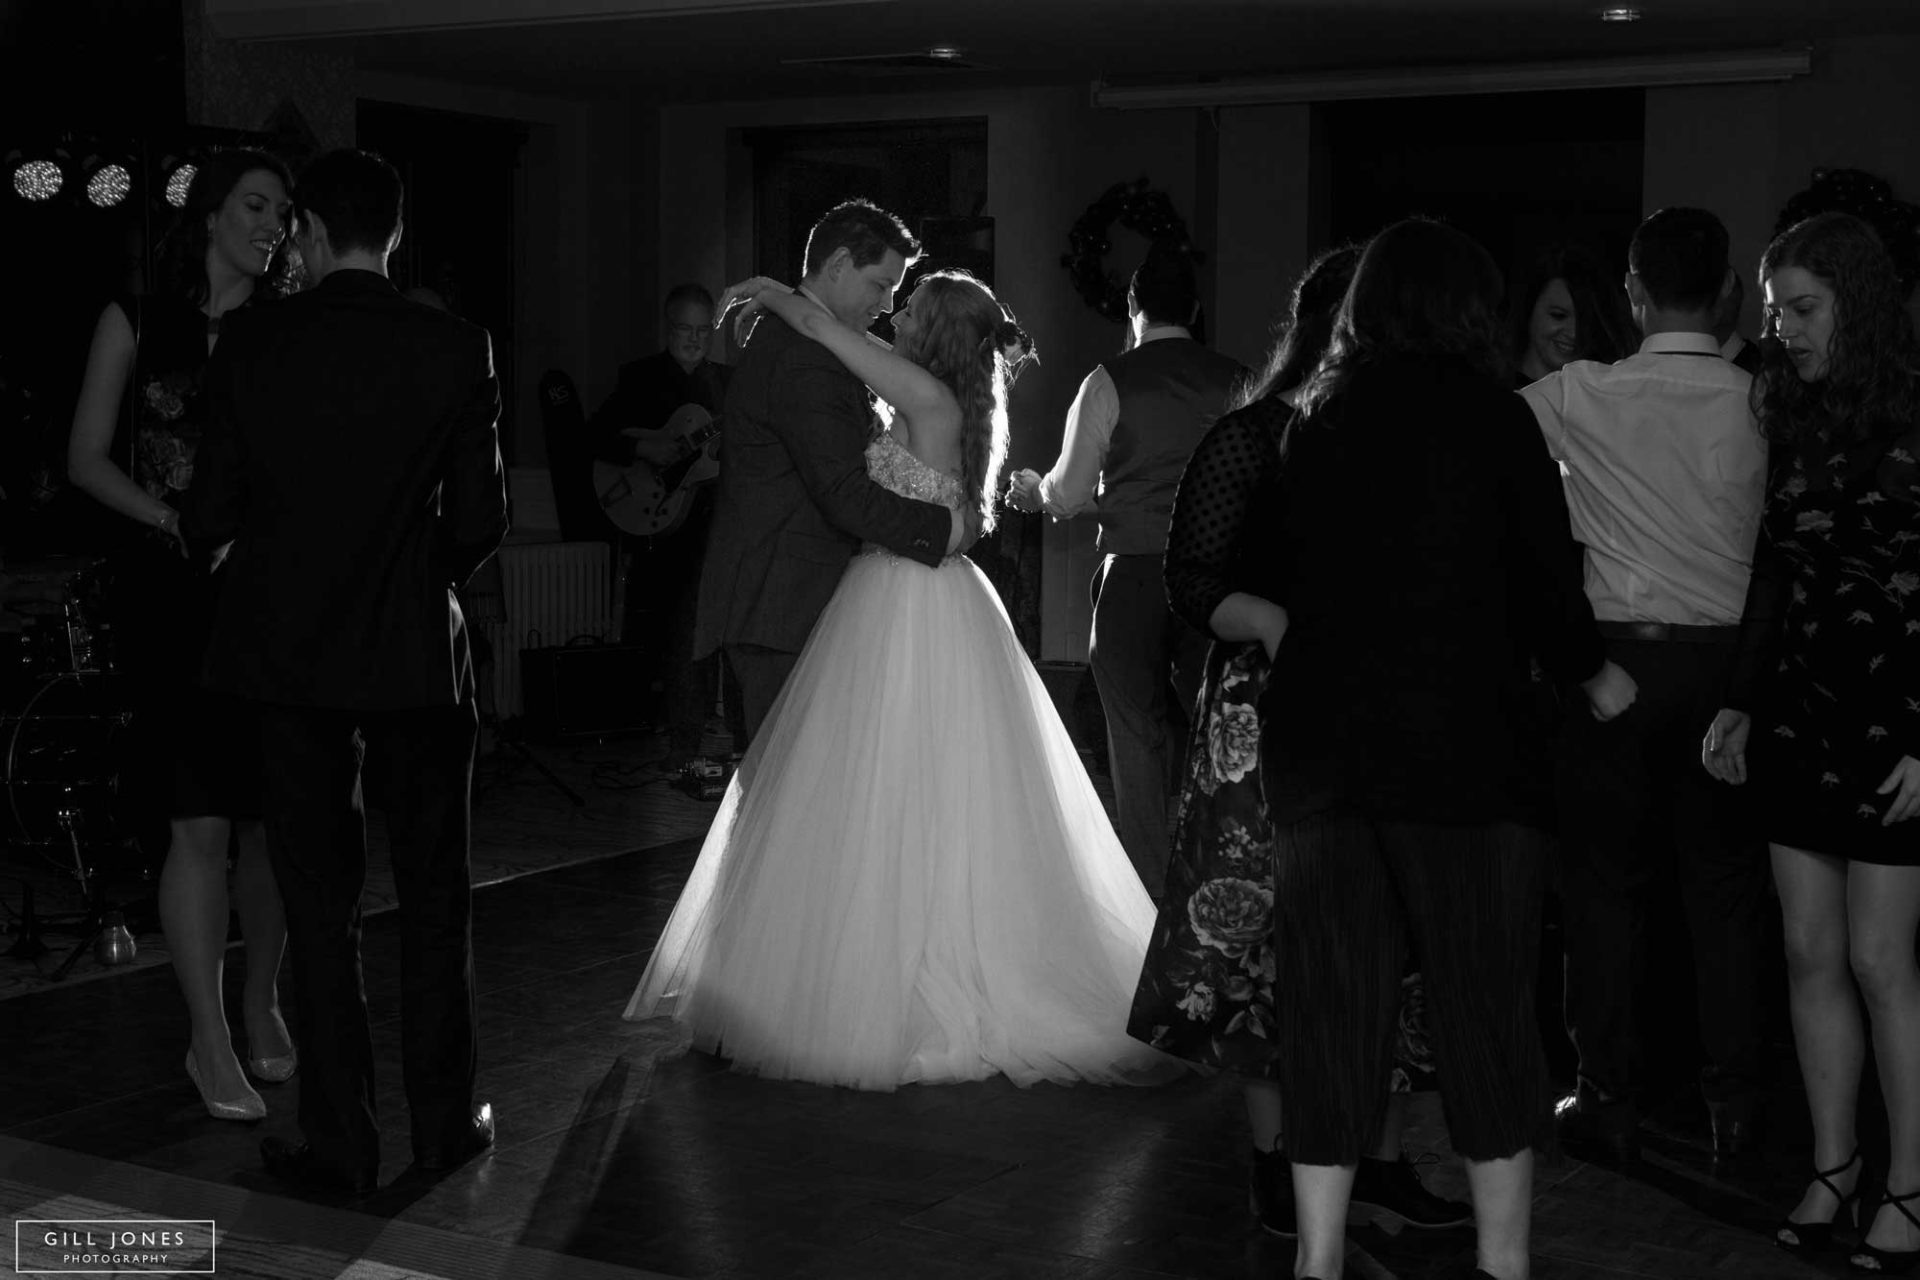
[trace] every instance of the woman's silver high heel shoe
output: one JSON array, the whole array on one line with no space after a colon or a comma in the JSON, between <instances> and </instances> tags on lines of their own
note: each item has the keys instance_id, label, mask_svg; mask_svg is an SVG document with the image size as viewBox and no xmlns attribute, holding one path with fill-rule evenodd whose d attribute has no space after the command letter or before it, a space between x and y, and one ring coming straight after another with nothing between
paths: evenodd
<instances>
[{"instance_id":1,"label":"woman's silver high heel shoe","mask_svg":"<svg viewBox=\"0 0 1920 1280\"><path fill-rule=\"evenodd\" d=\"M216 1119L243 1122L253 1122L265 1119L266 1105L260 1095L248 1085L243 1096L232 1100L217 1100L211 1096L199 1070L193 1051L190 1048L185 1061L186 1072L197 1090L210 1116Z\"/></svg>"},{"instance_id":2,"label":"woman's silver high heel shoe","mask_svg":"<svg viewBox=\"0 0 1920 1280\"><path fill-rule=\"evenodd\" d=\"M298 1063L297 1050L290 1048L288 1053L282 1056L252 1057L247 1060L247 1069L256 1078L269 1084L281 1084L290 1079L296 1072Z\"/></svg>"}]
</instances>

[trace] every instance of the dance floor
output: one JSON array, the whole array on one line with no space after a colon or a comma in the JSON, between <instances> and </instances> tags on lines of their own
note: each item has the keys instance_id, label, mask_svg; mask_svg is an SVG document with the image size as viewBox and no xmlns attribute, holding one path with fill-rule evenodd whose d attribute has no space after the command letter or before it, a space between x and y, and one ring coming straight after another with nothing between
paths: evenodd
<instances>
[{"instance_id":1,"label":"dance floor","mask_svg":"<svg viewBox=\"0 0 1920 1280\"><path fill-rule=\"evenodd\" d=\"M365 974L374 1020L387 1162L380 1191L360 1201L293 1197L259 1173L255 1150L262 1135L293 1135L294 1085L268 1091L269 1119L252 1127L209 1120L181 1069L187 1034L169 970L133 968L0 1001L0 1196L11 1219L213 1218L219 1234L217 1275L249 1277L574 1277L631 1276L1131 1280L1291 1276L1292 1246L1250 1226L1245 1207L1243 1118L1232 1080L1194 1078L1153 1091L978 1083L871 1094L740 1077L689 1049L670 1023L628 1024L618 1016L699 847L686 833L615 857L531 859L536 868L477 891L475 937L482 1000L481 1093L500 1117L495 1151L435 1182L404 1171L407 1117L400 1085L396 917L368 919ZM1782 1255L1767 1242L1769 1225L1797 1195L1807 1151L1799 1101L1783 1084L1768 1152L1743 1169L1716 1171L1684 1110L1630 1173L1561 1160L1542 1166L1535 1213L1538 1280L1769 1280L1844 1274L1844 1255L1815 1267ZM560 844L628 829L660 836L697 827L701 809L658 786L593 787L620 753L636 778L648 743L552 759L589 802L584 816L532 773L499 782L480 802L513 811L524 840ZM1356 1224L1349 1277L1440 1280L1473 1254L1470 1231L1392 1234ZM1420 1100L1410 1146L1440 1156L1428 1175L1448 1194L1465 1195L1435 1104Z\"/></svg>"}]
</instances>

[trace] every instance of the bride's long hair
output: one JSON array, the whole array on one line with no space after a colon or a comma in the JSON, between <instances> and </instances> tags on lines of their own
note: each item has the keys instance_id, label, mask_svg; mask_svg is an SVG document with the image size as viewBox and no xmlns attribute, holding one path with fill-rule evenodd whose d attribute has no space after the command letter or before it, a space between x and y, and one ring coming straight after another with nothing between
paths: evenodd
<instances>
[{"instance_id":1,"label":"bride's long hair","mask_svg":"<svg viewBox=\"0 0 1920 1280\"><path fill-rule=\"evenodd\" d=\"M944 270L927 275L916 286L915 319L919 322L900 354L924 366L953 392L961 410L962 479L969 501L979 507L985 531L991 532L997 520L996 497L1008 447L1007 391L1026 364L1038 361L1033 342L985 284L963 270Z\"/></svg>"}]
</instances>

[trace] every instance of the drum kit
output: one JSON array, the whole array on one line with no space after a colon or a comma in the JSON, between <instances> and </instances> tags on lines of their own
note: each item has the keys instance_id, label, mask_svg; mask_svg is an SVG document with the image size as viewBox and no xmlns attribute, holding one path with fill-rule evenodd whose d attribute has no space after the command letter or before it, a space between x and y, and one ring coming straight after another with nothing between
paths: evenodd
<instances>
[{"instance_id":1,"label":"drum kit","mask_svg":"<svg viewBox=\"0 0 1920 1280\"><path fill-rule=\"evenodd\" d=\"M102 563L63 561L8 571L8 604L0 640L0 784L6 792L5 841L10 852L50 862L78 880L88 912L78 926L82 941L51 976L62 979L110 921L106 905L105 870L125 873L139 846L120 793L132 714L127 680L117 665L111 624L105 616L106 574ZM43 953L30 903L23 904L23 930L10 955L31 958Z\"/></svg>"}]
</instances>

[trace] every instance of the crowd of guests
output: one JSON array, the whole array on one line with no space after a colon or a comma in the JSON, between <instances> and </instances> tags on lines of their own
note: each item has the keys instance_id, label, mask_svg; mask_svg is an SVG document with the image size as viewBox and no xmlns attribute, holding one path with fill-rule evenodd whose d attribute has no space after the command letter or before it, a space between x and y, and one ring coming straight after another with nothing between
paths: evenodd
<instances>
[{"instance_id":1,"label":"crowd of guests","mask_svg":"<svg viewBox=\"0 0 1920 1280\"><path fill-rule=\"evenodd\" d=\"M1270 365L1199 443L1180 481L1164 558L1172 609L1211 637L1165 892L1132 1015L1133 1034L1173 1053L1244 1074L1254 1155L1249 1200L1263 1227L1300 1239L1296 1275L1338 1277L1350 1202L1420 1227L1462 1221L1468 1210L1424 1194L1398 1155L1398 1091L1437 1076L1454 1147L1466 1161L1482 1275L1526 1276L1534 1151L1554 1136L1577 1155L1624 1162L1637 1156L1643 1044L1634 1015L1635 949L1663 871L1678 881L1691 941L1705 1096L1719 1158L1751 1152L1765 1082L1757 985L1770 863L1785 925L1792 1020L1814 1130L1813 1177L1775 1235L1782 1249L1817 1253L1857 1218L1856 1269L1900 1273L1920 1260L1920 844L1908 822L1920 808L1915 594L1920 592L1920 350L1905 302L1915 274L1862 217L1831 211L1784 225L1759 265L1767 334L1758 345L1736 335L1741 285L1718 217L1679 207L1650 216L1634 236L1622 288L1577 252L1547 257L1504 308L1500 272L1478 242L1439 223L1413 219L1318 259L1302 278ZM1553 883L1566 919L1566 1025L1579 1057L1577 1089L1553 1106L1534 1001L1542 902ZM1888 1110L1883 1194L1866 1204L1856 1113L1869 1036Z\"/></svg>"},{"instance_id":2,"label":"crowd of guests","mask_svg":"<svg viewBox=\"0 0 1920 1280\"><path fill-rule=\"evenodd\" d=\"M1298 1275L1337 1278L1352 1204L1422 1227L1477 1223L1481 1274L1515 1280L1527 1275L1534 1151L1551 1138L1595 1159L1635 1158L1642 1049L1636 1031L1634 950L1659 871L1674 872L1691 937L1705 1096L1718 1155L1750 1151L1765 1086L1757 970L1771 880L1784 918L1791 1017L1814 1130L1813 1177L1775 1235L1781 1248L1815 1253L1853 1224L1856 1268L1899 1273L1920 1261L1920 840L1920 382L1920 347L1905 303L1919 272L1861 216L1828 211L1785 224L1758 264L1767 334L1756 344L1737 333L1743 286L1719 219L1702 209L1662 209L1635 233L1623 285L1575 250L1542 257L1510 297L1486 249L1445 224L1414 218L1320 257L1301 278L1271 360L1251 373L1194 340L1198 293L1187 257L1157 250L1132 280L1128 349L1087 375L1053 468L1011 477L1010 506L1100 522L1091 665L1107 716L1121 846L1160 903L1128 1030L1161 1051L1243 1075L1253 1157L1249 1201L1262 1226L1299 1239ZM199 168L163 253L159 288L108 304L97 326L71 436L72 482L125 520L120 616L148 779L171 825L159 909L192 1027L185 1069L214 1117L250 1121L299 1065L275 992L288 926L262 832L256 710L198 679L220 586L181 528L206 411L203 380L225 318L263 299L280 265L293 203L291 175L264 152L220 151ZM602 461L671 465L685 450L659 430L680 404L724 412L725 370L706 359L714 303L691 285L668 294L666 351L629 367L590 431ZM668 646L676 756L694 753L722 667L693 643L696 586L711 510L701 507L678 543L642 546ZM1534 1008L1542 907L1555 883L1566 923L1566 1021L1580 1064L1574 1093L1553 1104ZM1399 1150L1408 1092L1437 1083L1472 1192L1471 1207L1429 1193ZM1870 1042L1887 1106L1889 1161L1869 1204L1855 1113ZM230 904L246 933L245 1064L235 1051L220 989ZM368 286L398 234L397 177L390 225L347 253L333 293ZM467 1063L448 1143L460 1153L484 1146Z\"/></svg>"}]
</instances>

